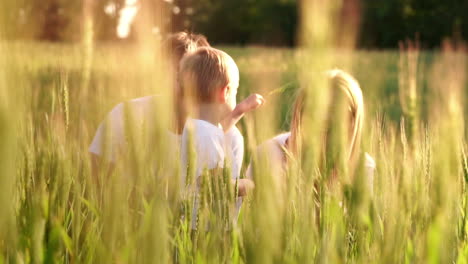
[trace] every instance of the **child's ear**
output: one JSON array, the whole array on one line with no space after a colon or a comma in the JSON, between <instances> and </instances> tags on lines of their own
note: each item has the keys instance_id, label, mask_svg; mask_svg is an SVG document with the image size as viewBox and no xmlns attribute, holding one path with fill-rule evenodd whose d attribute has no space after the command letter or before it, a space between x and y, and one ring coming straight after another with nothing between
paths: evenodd
<instances>
[{"instance_id":1,"label":"child's ear","mask_svg":"<svg viewBox=\"0 0 468 264\"><path fill-rule=\"evenodd\" d=\"M230 90L229 85L227 85L220 90L219 99L222 102L220 103L224 103L228 101Z\"/></svg>"}]
</instances>

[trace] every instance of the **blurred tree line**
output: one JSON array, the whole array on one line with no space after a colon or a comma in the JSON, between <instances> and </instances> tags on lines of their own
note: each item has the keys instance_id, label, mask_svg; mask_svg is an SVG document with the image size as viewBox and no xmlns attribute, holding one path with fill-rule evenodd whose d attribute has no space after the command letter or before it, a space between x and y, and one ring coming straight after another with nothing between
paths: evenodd
<instances>
[{"instance_id":1,"label":"blurred tree line","mask_svg":"<svg viewBox=\"0 0 468 264\"><path fill-rule=\"evenodd\" d=\"M139 11L133 24L138 23L142 12L156 16L161 14L161 7L166 17L163 23L149 29L147 34L157 34L161 32L187 30L205 34L213 44L253 44L283 46L292 46L297 43L296 30L299 18L298 9L300 0L73 0L1 0L11 2L3 5L11 11L4 19L10 38L33 39L56 41L76 41L80 40L83 23L83 6L87 4L92 6L93 28L94 39L98 41L118 40L116 32L123 9L130 4L138 6ZM468 39L468 19L465 14L468 10L468 0L363 0L359 1L343 0L344 7L352 5L353 14L345 12L341 14L346 24L346 17L358 13L359 17L357 21L359 26L357 43L359 47L370 48L397 48L398 41L408 38L413 38L417 32L424 47L429 48L439 45L442 38L457 34L464 39ZM135 38L134 29L125 41L130 41Z\"/></svg>"}]
</instances>

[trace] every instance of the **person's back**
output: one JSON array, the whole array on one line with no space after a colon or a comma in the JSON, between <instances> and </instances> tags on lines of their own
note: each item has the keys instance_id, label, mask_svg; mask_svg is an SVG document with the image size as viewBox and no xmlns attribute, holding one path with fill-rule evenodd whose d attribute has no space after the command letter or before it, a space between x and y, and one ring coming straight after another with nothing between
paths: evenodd
<instances>
[{"instance_id":1,"label":"person's back","mask_svg":"<svg viewBox=\"0 0 468 264\"><path fill-rule=\"evenodd\" d=\"M93 175L97 178L97 173L105 164L112 169L119 161L121 156L128 152L128 138L131 133L128 129L129 126L135 126L133 131L141 131L148 135L156 128L160 113L156 113L158 100L168 100L158 95L151 95L130 100L126 102L117 104L107 115L107 117L102 121L97 130L89 149L92 160ZM202 46L210 46L204 36L182 32L170 35L167 40L163 43L163 48L168 55L168 59L173 69L177 69L181 59L187 52L191 52ZM178 150L180 145L180 134L186 117L181 90L176 80L177 72L171 72L174 86L171 89L174 100L172 106L175 120L172 121L173 126L168 128L165 140L170 141L169 155L176 159Z\"/></svg>"},{"instance_id":2,"label":"person's back","mask_svg":"<svg viewBox=\"0 0 468 264\"><path fill-rule=\"evenodd\" d=\"M89 152L99 156L108 155L105 159L109 162L115 163L120 155L128 149L126 137L128 136L128 131L126 131L126 126L134 126L136 131L146 130L149 131L153 130L156 122L157 122L156 103L160 96L152 95L133 99L116 105L108 114L106 118L99 126L89 148ZM180 136L169 131L167 136L176 142L180 141Z\"/></svg>"},{"instance_id":3,"label":"person's back","mask_svg":"<svg viewBox=\"0 0 468 264\"><path fill-rule=\"evenodd\" d=\"M196 164L193 165L195 169L195 177L199 177L202 173L204 169L224 168L226 161L230 169L233 179L239 178L243 156L243 137L239 130L235 126L225 133L222 128L204 120L188 118L181 139L182 163L187 164L189 144L193 144L193 148L196 156ZM185 185L185 165L182 172L182 180Z\"/></svg>"}]
</instances>

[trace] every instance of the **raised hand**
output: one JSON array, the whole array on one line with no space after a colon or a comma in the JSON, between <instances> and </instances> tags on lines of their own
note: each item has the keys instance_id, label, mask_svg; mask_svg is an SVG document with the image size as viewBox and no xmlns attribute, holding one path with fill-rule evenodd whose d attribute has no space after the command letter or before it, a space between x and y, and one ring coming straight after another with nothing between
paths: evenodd
<instances>
[{"instance_id":1,"label":"raised hand","mask_svg":"<svg viewBox=\"0 0 468 264\"><path fill-rule=\"evenodd\" d=\"M236 124L243 116L246 113L256 109L261 106L265 103L265 99L259 94L252 94L249 96L238 104L237 104L235 108L221 123L225 132L226 132Z\"/></svg>"},{"instance_id":2,"label":"raised hand","mask_svg":"<svg viewBox=\"0 0 468 264\"><path fill-rule=\"evenodd\" d=\"M265 99L259 94L252 94L238 104L234 110L238 114L243 114L256 109L257 108L261 106L265 103Z\"/></svg>"}]
</instances>

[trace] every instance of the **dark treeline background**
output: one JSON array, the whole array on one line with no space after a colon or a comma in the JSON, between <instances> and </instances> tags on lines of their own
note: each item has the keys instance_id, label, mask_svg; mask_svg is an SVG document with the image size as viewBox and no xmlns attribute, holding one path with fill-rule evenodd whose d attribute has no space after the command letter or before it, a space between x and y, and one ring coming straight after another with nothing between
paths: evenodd
<instances>
[{"instance_id":1,"label":"dark treeline background","mask_svg":"<svg viewBox=\"0 0 468 264\"><path fill-rule=\"evenodd\" d=\"M168 15L163 26L166 31L187 30L205 34L213 44L234 44L238 45L251 44L282 46L294 46L297 42L297 29L300 5L298 0L138 0L139 11L133 24L137 24L142 12L155 15L162 13L155 10L163 8ZM348 17L358 17L357 22L359 29L357 44L359 48L396 48L399 41L408 38L414 38L417 33L424 48L435 48L444 37L456 36L468 40L468 0L343 0L343 7L341 17L346 24ZM125 5L125 0L14 0L5 0L10 2L10 17L5 17L9 26L10 38L47 40L52 41L79 41L83 27L83 12L85 3L92 6L94 39L98 41L118 40L116 32L120 12ZM135 35L131 33L128 38L120 41L132 41ZM158 34L159 30L149 30L148 34Z\"/></svg>"}]
</instances>

